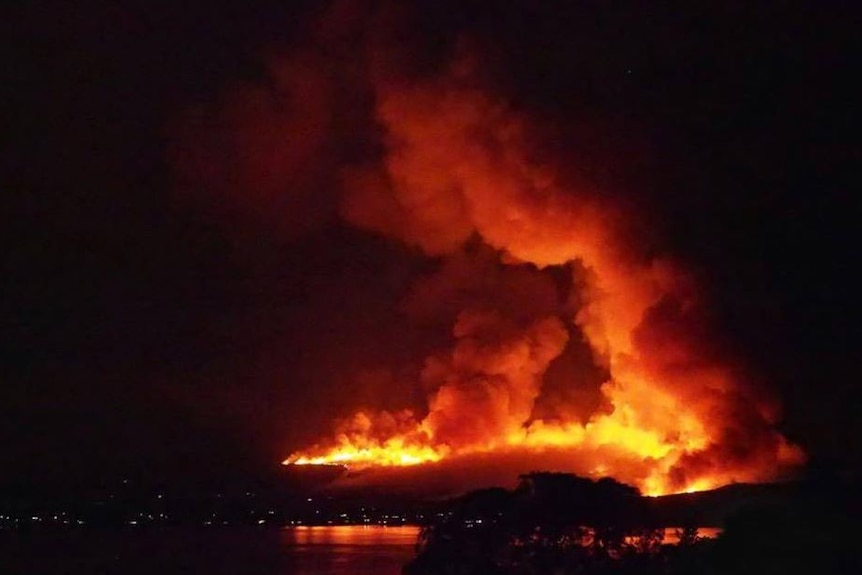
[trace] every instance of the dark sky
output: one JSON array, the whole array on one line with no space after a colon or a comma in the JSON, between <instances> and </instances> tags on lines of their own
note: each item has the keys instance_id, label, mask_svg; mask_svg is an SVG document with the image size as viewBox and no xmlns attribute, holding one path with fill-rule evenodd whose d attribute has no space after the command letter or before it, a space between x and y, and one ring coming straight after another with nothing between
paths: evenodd
<instances>
[{"instance_id":1,"label":"dark sky","mask_svg":"<svg viewBox=\"0 0 862 575\"><path fill-rule=\"evenodd\" d=\"M298 219L290 204L264 214L231 205L225 210L179 191L171 157L177 119L191 106L216 102L238 84L266 82L264 50L292 50L315 11L315 2L95 2L80 3L30 2L6 23L9 48L3 51L6 150L2 157L0 323L0 479L16 481L140 473L173 477L270 468L289 452L327 429L321 419L355 401L415 402L410 390L396 391L372 368L378 361L413 358L421 344L398 321L392 303L427 263L410 251L340 224L331 205L313 200L313 216ZM591 176L648 214L665 246L704 280L721 336L784 401L786 434L803 445L814 458L853 467L860 465L860 283L858 279L860 130L856 42L860 21L858 8L799 8L789 3L506 2L416 3L410 42L430 69L459 35L468 34L492 47L496 80L513 103L564 123L580 122L588 134L570 144ZM345 374L366 373L358 388Z\"/></svg>"}]
</instances>

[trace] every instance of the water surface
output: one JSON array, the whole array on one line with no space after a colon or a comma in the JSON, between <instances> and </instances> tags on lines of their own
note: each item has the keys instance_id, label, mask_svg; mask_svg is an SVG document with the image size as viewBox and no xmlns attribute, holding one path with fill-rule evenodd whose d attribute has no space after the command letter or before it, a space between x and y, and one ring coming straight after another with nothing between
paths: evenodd
<instances>
[{"instance_id":1,"label":"water surface","mask_svg":"<svg viewBox=\"0 0 862 575\"><path fill-rule=\"evenodd\" d=\"M407 526L392 527L376 526L331 526L327 527L296 527L281 529L226 527L191 529L183 528L125 529L114 531L90 529L52 532L0 532L0 573L28 575L78 575L105 574L130 575L397 575L413 555L418 528Z\"/></svg>"},{"instance_id":2,"label":"water surface","mask_svg":"<svg viewBox=\"0 0 862 575\"><path fill-rule=\"evenodd\" d=\"M116 530L84 529L49 532L0 531L0 575L193 575L400 575L402 566L413 557L419 528L414 526L304 526L279 529L263 527L151 528L141 529L132 527ZM678 541L675 528L666 528L664 542L672 544ZM700 528L700 537L716 537L721 529Z\"/></svg>"}]
</instances>

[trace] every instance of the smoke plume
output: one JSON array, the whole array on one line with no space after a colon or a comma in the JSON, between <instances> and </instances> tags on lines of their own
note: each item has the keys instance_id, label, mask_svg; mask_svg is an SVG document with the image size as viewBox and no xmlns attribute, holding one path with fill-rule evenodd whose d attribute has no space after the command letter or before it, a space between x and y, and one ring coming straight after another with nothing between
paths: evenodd
<instances>
[{"instance_id":1,"label":"smoke plume","mask_svg":"<svg viewBox=\"0 0 862 575\"><path fill-rule=\"evenodd\" d=\"M311 32L298 53L280 59L273 72L282 103L261 87L241 89L216 113L230 146L200 161L201 146L211 145L214 135L192 132L192 161L181 162L201 189L225 190L285 221L310 212L308 206L333 204L345 223L420 251L431 261L430 271L418 276L399 304L405 318L416 325L446 325L449 336L425 361L417 381L400 384L421 386L427 398L424 410L389 413L364 405L337 425L335 436L288 458L291 463L343 463L355 469L422 464L439 466L466 457L545 460L557 468L614 477L653 493L707 488L733 481L765 480L801 460L801 453L775 430L775 405L751 389L736 366L711 344L707 306L694 279L667 254L659 255L632 232L644 224L607 190L571 173L581 158L566 155L529 109L515 108L493 82L493 69L476 43L461 37L443 57L411 64L410 20L394 10L366 10L363 3L337 3Z\"/></svg>"}]
</instances>

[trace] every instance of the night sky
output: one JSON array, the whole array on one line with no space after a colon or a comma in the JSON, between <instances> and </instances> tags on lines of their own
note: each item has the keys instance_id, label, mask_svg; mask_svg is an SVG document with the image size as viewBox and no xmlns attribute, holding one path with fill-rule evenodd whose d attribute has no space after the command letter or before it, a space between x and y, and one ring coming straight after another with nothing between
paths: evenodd
<instances>
[{"instance_id":1,"label":"night sky","mask_svg":"<svg viewBox=\"0 0 862 575\"><path fill-rule=\"evenodd\" d=\"M96 2L82 3L21 2L4 35L5 150L2 156L0 318L0 480L47 482L133 475L174 478L271 471L291 451L327 432L329 420L361 402L387 407L419 402L415 389L397 386L379 365L413 363L436 334L408 328L395 304L415 276L435 265L417 252L341 223L330 177L340 160L360 153L368 126L361 94L343 106L357 113L340 119L338 143L286 151L298 171L287 191L264 181L256 188L229 170L190 182L185 170L190 142L214 137L207 126L244 90L273 83L266 63L306 46L309 26L324 10L316 2ZM621 199L649 222L647 236L695 274L705 288L721 345L733 350L756 380L772 388L784 403L783 431L806 449L815 466L860 468L860 283L858 279L860 130L857 45L861 11L850 5L800 8L789 2L452 2L415 3L395 10L383 3L356 3L404 22L405 63L420 76L435 70L465 36L483 47L494 84L513 106L560 128L556 146L565 149L586 180ZM260 153L256 146L217 144L217 158Z\"/></svg>"}]
</instances>

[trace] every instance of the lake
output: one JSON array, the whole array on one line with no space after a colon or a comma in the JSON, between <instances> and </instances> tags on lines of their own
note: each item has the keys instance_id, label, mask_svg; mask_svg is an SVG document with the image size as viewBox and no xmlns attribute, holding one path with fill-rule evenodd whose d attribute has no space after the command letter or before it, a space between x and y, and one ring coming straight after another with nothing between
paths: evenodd
<instances>
[{"instance_id":1,"label":"lake","mask_svg":"<svg viewBox=\"0 0 862 575\"><path fill-rule=\"evenodd\" d=\"M419 528L414 526L318 526L320 527L254 528L250 527L162 528L106 530L92 529L34 532L14 531L0 532L0 574L5 575L281 575L400 575L402 566L412 558ZM675 528L666 528L665 543L677 543ZM701 528L700 536L716 537L720 529Z\"/></svg>"},{"instance_id":2,"label":"lake","mask_svg":"<svg viewBox=\"0 0 862 575\"><path fill-rule=\"evenodd\" d=\"M410 526L389 527L379 526L328 526L324 527L294 527L281 529L220 527L201 529L167 528L138 530L131 528L117 531L87 530L30 533L18 532L0 533L0 573L28 575L177 575L397 575L413 555L418 528Z\"/></svg>"}]
</instances>

